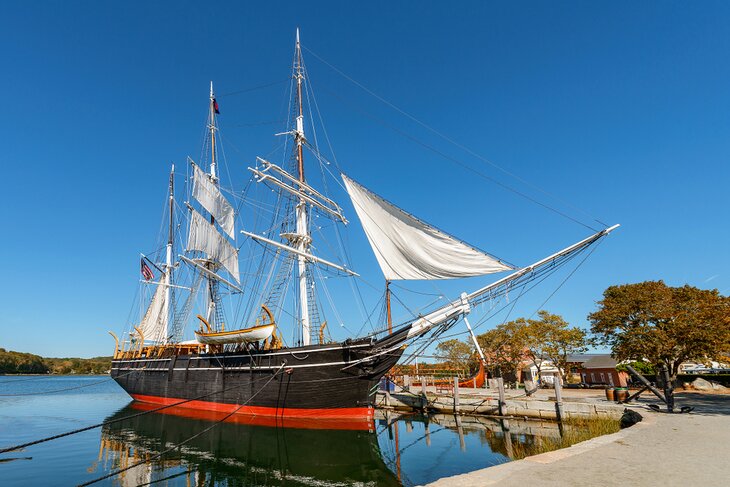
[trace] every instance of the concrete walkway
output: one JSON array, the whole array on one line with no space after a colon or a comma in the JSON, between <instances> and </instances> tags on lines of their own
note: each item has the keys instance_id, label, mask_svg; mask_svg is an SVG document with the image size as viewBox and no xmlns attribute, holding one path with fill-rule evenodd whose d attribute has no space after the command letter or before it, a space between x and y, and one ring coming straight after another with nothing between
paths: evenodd
<instances>
[{"instance_id":1,"label":"concrete walkway","mask_svg":"<svg viewBox=\"0 0 730 487\"><path fill-rule=\"evenodd\" d=\"M691 414L669 414L652 412L644 407L634 408L645 417L641 423L617 433L592 439L567 448L461 475L441 479L428 485L456 487L496 485L508 487L543 486L578 486L582 487L626 485L639 486L711 486L730 485L730 399L730 395L719 395L687 393L677 396L677 406L696 406ZM647 397L643 404L656 403Z\"/></svg>"}]
</instances>

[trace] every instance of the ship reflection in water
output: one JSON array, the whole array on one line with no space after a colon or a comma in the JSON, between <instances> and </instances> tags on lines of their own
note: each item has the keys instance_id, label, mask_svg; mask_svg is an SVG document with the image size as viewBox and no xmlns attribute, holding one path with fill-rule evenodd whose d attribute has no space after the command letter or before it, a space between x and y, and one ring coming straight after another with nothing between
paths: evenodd
<instances>
[{"instance_id":1,"label":"ship reflection in water","mask_svg":"<svg viewBox=\"0 0 730 487\"><path fill-rule=\"evenodd\" d=\"M491 419L438 415L429 417L378 413L374 422L294 421L270 418L234 415L203 434L187 440L225 417L225 413L205 412L182 408L174 408L123 419L152 408L140 403L131 403L106 420L121 420L103 427L98 459L89 469L90 473L102 474L136 464L141 464L115 476L112 484L121 486L164 485L178 486L242 485L286 486L327 485L390 486L423 484L441 478L495 465L520 456L543 437L559 436L558 425L531 421L514 422L510 425ZM156 457L159 453L170 449L164 455Z\"/></svg>"}]
</instances>

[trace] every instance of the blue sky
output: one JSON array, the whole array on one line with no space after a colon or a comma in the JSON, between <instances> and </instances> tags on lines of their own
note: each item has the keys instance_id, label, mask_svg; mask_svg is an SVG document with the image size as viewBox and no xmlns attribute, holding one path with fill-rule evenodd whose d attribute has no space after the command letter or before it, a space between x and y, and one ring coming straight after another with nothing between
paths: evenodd
<instances>
[{"instance_id":1,"label":"blue sky","mask_svg":"<svg viewBox=\"0 0 730 487\"><path fill-rule=\"evenodd\" d=\"M105 330L122 331L138 283L138 255L157 235L169 164L200 155L209 79L216 82L228 163L235 186L249 177L244 168L274 147L284 98L296 26L300 26L310 78L339 162L349 174L395 203L459 237L516 264L526 264L589 234L589 230L470 173L424 144L591 226L598 221L623 224L545 305L581 327L607 285L655 279L730 292L728 205L730 130L730 35L727 3L633 2L594 3L582 2L404 2L265 4L234 2L67 2L7 3L0 18L0 75L3 190L0 194L0 214L6 229L0 242L4 278L0 282L0 347L52 356L109 355L112 343ZM531 184L525 185L426 130L341 77L312 53L437 130ZM353 259L374 283L379 279L372 256L355 226ZM538 289L512 312L514 317L530 315L558 286L564 275ZM487 281L469 281L435 286L451 296ZM269 87L227 96L222 95L274 83ZM365 300L378 300L373 290Z\"/></svg>"}]
</instances>

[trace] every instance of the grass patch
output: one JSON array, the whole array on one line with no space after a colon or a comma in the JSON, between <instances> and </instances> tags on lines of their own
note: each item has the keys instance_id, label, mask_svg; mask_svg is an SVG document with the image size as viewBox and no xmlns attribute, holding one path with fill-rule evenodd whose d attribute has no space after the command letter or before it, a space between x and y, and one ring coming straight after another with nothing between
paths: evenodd
<instances>
[{"instance_id":1,"label":"grass patch","mask_svg":"<svg viewBox=\"0 0 730 487\"><path fill-rule=\"evenodd\" d=\"M511 459L517 460L547 452L569 447L580 442L596 437L617 432L621 429L618 419L602 418L594 418L592 419L571 419L563 421L562 434L558 436L537 436L511 435L511 455L507 447L507 452Z\"/></svg>"}]
</instances>

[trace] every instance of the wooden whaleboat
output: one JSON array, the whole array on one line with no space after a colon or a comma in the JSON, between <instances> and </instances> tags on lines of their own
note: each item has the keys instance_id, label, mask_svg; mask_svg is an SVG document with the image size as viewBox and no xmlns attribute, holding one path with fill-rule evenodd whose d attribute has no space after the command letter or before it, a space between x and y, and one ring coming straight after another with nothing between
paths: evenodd
<instances>
[{"instance_id":1,"label":"wooden whaleboat","mask_svg":"<svg viewBox=\"0 0 730 487\"><path fill-rule=\"evenodd\" d=\"M198 330L194 332L198 342L207 345L217 345L264 342L270 338L274 332L276 325L271 311L265 305L261 307L268 321L268 322L248 328L226 331L214 331L208 321L200 315L196 316L206 327L206 331Z\"/></svg>"}]
</instances>

